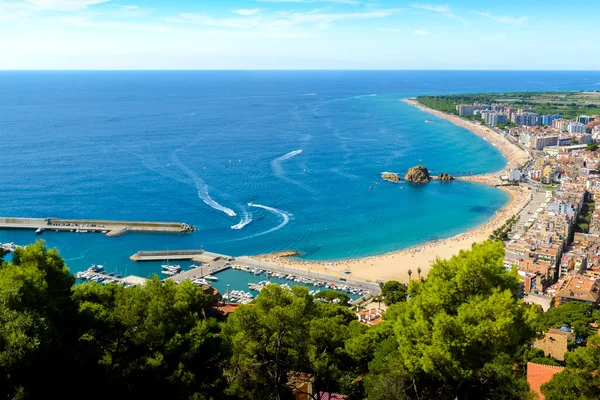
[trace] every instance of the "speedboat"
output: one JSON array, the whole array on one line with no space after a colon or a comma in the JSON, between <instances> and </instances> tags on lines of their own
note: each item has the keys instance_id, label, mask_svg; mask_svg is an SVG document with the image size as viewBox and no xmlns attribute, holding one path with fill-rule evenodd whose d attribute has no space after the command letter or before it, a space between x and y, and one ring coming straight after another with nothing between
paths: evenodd
<instances>
[{"instance_id":1,"label":"speedboat","mask_svg":"<svg viewBox=\"0 0 600 400\"><path fill-rule=\"evenodd\" d=\"M215 276L211 275L206 275L204 278L205 280L216 281L219 279Z\"/></svg>"},{"instance_id":2,"label":"speedboat","mask_svg":"<svg viewBox=\"0 0 600 400\"><path fill-rule=\"evenodd\" d=\"M100 265L92 264L88 269L89 271L96 272L100 272L104 271L104 266Z\"/></svg>"},{"instance_id":3,"label":"speedboat","mask_svg":"<svg viewBox=\"0 0 600 400\"><path fill-rule=\"evenodd\" d=\"M164 270L168 270L171 271L180 272L181 271L181 267L178 265L163 265L160 267Z\"/></svg>"}]
</instances>

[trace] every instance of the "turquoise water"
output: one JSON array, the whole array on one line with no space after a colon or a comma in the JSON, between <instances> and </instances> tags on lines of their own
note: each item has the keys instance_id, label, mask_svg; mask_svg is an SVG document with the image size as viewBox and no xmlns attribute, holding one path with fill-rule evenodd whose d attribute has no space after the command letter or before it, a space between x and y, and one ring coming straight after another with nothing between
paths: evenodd
<instances>
[{"instance_id":1,"label":"turquoise water","mask_svg":"<svg viewBox=\"0 0 600 400\"><path fill-rule=\"evenodd\" d=\"M133 263L128 257L139 250L201 248L230 255L255 254L292 248L301 251L306 259L323 260L379 254L454 235L485 222L508 201L507 195L497 189L463 182L433 183L421 186L380 182L381 171L405 172L412 165L423 163L435 172L457 174L494 172L504 167L505 159L495 148L469 132L399 101L405 97L430 93L505 90L545 90L592 88L600 81L600 72L540 73L536 72L314 72L0 72L0 132L3 143L3 172L0 176L0 216L176 221L197 225L198 231L190 235L129 234L114 239L95 234L45 232L40 237L59 249L73 272L84 269L93 263L104 264L109 270L145 276L160 270L160 263ZM30 231L0 231L0 242L30 243L38 238Z\"/></svg>"},{"instance_id":2,"label":"turquoise water","mask_svg":"<svg viewBox=\"0 0 600 400\"><path fill-rule=\"evenodd\" d=\"M267 277L263 274L263 275L256 276L251 273L239 270L228 269L213 275L220 279L209 283L221 293L226 293L228 283L230 286L230 290L244 290L245 292L249 292L256 296L258 292L249 290L248 283L257 283L266 280L278 284L287 284L290 286L304 286L309 288L309 290L321 291L328 290L323 287L318 287L311 285L298 283L281 278ZM349 293L338 291L344 293L352 299L356 299L360 296ZM318 279L318 277L315 273L313 279Z\"/></svg>"}]
</instances>

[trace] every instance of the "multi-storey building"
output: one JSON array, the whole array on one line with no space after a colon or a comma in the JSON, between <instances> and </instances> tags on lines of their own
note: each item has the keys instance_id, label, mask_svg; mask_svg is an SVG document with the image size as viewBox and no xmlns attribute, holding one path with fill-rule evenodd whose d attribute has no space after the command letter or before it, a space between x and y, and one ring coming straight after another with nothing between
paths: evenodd
<instances>
[{"instance_id":1,"label":"multi-storey building","mask_svg":"<svg viewBox=\"0 0 600 400\"><path fill-rule=\"evenodd\" d=\"M558 114L550 114L546 115L540 115L538 118L538 123L542 125L548 126L552 126L554 121L555 120L562 119L562 115Z\"/></svg>"},{"instance_id":2,"label":"multi-storey building","mask_svg":"<svg viewBox=\"0 0 600 400\"><path fill-rule=\"evenodd\" d=\"M558 138L557 134L552 136L537 136L531 137L530 142L530 148L532 148L538 150L542 150L546 147L551 146L556 146L558 142Z\"/></svg>"},{"instance_id":3,"label":"multi-storey building","mask_svg":"<svg viewBox=\"0 0 600 400\"><path fill-rule=\"evenodd\" d=\"M487 125L492 126L494 127L499 125L500 124L506 124L507 120L506 115L503 114L498 112L482 112L481 115Z\"/></svg>"},{"instance_id":4,"label":"multi-storey building","mask_svg":"<svg viewBox=\"0 0 600 400\"><path fill-rule=\"evenodd\" d=\"M561 305L571 301L579 301L587 303L594 306L598 306L599 301L600 281L593 277L589 277L581 275L576 275L567 278L558 290L556 294L556 301L557 305Z\"/></svg>"},{"instance_id":5,"label":"multi-storey building","mask_svg":"<svg viewBox=\"0 0 600 400\"><path fill-rule=\"evenodd\" d=\"M582 115L578 118L578 122L583 124L587 124L595 120L595 117L592 116Z\"/></svg>"},{"instance_id":6,"label":"multi-storey building","mask_svg":"<svg viewBox=\"0 0 600 400\"><path fill-rule=\"evenodd\" d=\"M567 146L571 145L573 140L572 136L561 135L560 137L559 135L557 142L557 146Z\"/></svg>"},{"instance_id":7,"label":"multi-storey building","mask_svg":"<svg viewBox=\"0 0 600 400\"><path fill-rule=\"evenodd\" d=\"M506 116L507 116L507 120L512 120L512 116L517 110L513 108L509 107L505 107L503 111Z\"/></svg>"},{"instance_id":8,"label":"multi-storey building","mask_svg":"<svg viewBox=\"0 0 600 400\"><path fill-rule=\"evenodd\" d=\"M456 110L457 110L459 115L462 116L467 116L474 115L475 107L472 105L465 104L461 104L456 106Z\"/></svg>"},{"instance_id":9,"label":"multi-storey building","mask_svg":"<svg viewBox=\"0 0 600 400\"><path fill-rule=\"evenodd\" d=\"M567 128L568 124L572 122L571 120L559 119L555 119L552 123L553 128L554 128L560 131L565 131Z\"/></svg>"},{"instance_id":10,"label":"multi-storey building","mask_svg":"<svg viewBox=\"0 0 600 400\"><path fill-rule=\"evenodd\" d=\"M567 131L570 133L586 133L587 129L586 125L580 122L572 122L567 125Z\"/></svg>"},{"instance_id":11,"label":"multi-storey building","mask_svg":"<svg viewBox=\"0 0 600 400\"><path fill-rule=\"evenodd\" d=\"M537 119L538 115L536 113L524 112L523 113L519 113L515 114L512 115L512 122L516 124L516 125L533 126L537 125Z\"/></svg>"}]
</instances>

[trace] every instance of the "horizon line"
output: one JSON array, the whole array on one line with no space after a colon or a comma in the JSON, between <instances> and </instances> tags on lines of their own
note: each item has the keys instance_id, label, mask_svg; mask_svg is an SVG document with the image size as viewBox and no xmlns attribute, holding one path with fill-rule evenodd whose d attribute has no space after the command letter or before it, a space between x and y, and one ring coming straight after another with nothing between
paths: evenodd
<instances>
[{"instance_id":1,"label":"horizon line","mask_svg":"<svg viewBox=\"0 0 600 400\"><path fill-rule=\"evenodd\" d=\"M317 72L321 71L326 72L398 72L468 72L600 72L600 69L591 69L587 70L583 69L456 69L432 68L420 69L408 68L404 69L400 68L396 69L390 68L305 68L298 69L282 68L250 68L246 69L228 68L218 69L186 68L158 69L128 68L84 69L61 69L57 68L43 69L26 68L22 69L6 69L0 68L0 73L3 72L305 72Z\"/></svg>"}]
</instances>

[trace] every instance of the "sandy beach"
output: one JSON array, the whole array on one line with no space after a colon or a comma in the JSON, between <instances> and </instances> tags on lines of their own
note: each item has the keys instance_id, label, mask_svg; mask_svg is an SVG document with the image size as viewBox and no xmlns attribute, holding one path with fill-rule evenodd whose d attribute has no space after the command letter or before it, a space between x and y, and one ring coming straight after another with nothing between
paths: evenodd
<instances>
[{"instance_id":1,"label":"sandy beach","mask_svg":"<svg viewBox=\"0 0 600 400\"><path fill-rule=\"evenodd\" d=\"M429 242L408 249L381 255L363 258L333 261L306 261L273 255L265 255L253 257L260 260L331 275L336 275L373 282L391 280L397 280L405 282L409 280L408 270L412 271L412 279L418 278L418 269L420 268L422 277L426 276L433 261L437 258L448 258L464 249L469 249L473 243L487 240L493 231L504 224L507 219L521 210L530 201L532 193L527 186L505 186L500 188L506 191L512 198L503 209L497 211L495 217L481 226L451 238ZM459 179L479 184L494 185L500 183L500 176L506 174L507 170L520 166L530 159L529 154L512 143L507 139L484 126L465 120L460 117L428 108L408 98L406 102L426 112L451 122L466 129L483 138L498 148L508 160L507 165L504 170L490 174L463 177ZM351 274L343 274L346 269Z\"/></svg>"}]
</instances>

